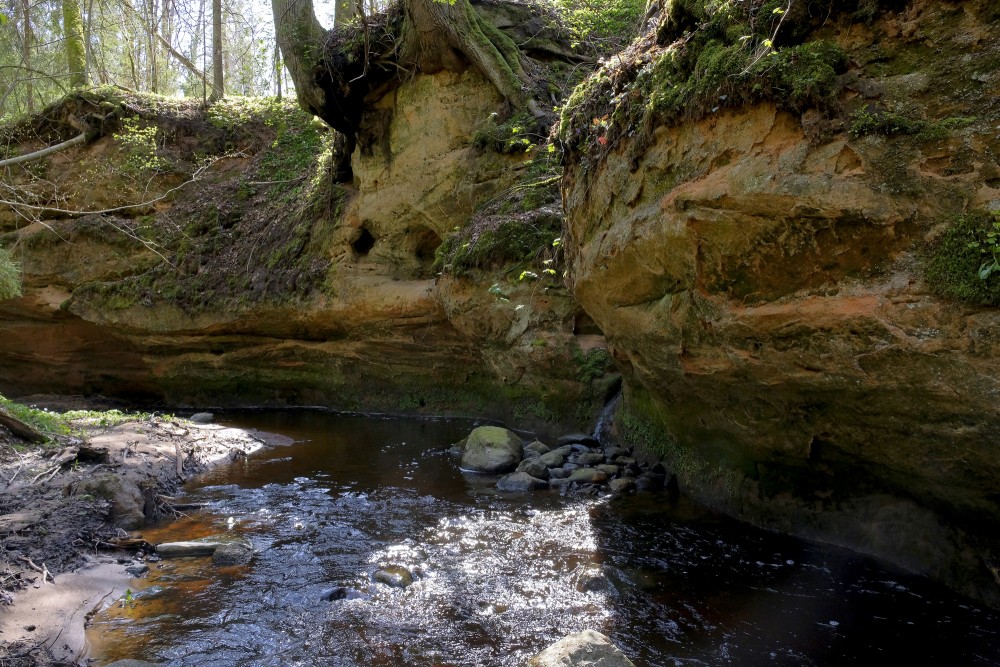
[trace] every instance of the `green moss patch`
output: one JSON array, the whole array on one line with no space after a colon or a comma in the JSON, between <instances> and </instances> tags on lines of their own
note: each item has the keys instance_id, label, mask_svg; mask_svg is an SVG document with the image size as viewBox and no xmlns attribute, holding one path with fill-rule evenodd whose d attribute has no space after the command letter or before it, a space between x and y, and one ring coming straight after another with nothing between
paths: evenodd
<instances>
[{"instance_id":1,"label":"green moss patch","mask_svg":"<svg viewBox=\"0 0 1000 667\"><path fill-rule=\"evenodd\" d=\"M841 85L838 76L847 69L847 56L835 42L808 39L833 15L850 15L860 9L857 2L836 3L745 2L710 0L677 0L667 3L656 30L645 35L575 89L563 110L559 135L570 152L610 150L623 136L635 136L637 129L649 136L654 126L701 118L723 109L761 101L774 101L779 107L800 113L812 107L830 113L836 111ZM863 16L868 17L897 2L863 2Z\"/></svg>"},{"instance_id":2,"label":"green moss patch","mask_svg":"<svg viewBox=\"0 0 1000 667\"><path fill-rule=\"evenodd\" d=\"M561 253L559 246L563 220L559 187L561 169L556 160L556 153L551 144L531 150L532 156L525 165L522 175L516 184L479 208L467 225L445 238L436 251L434 270L459 276L475 269L501 269L510 272L522 268L537 278L543 274L557 276Z\"/></svg>"},{"instance_id":3,"label":"green moss patch","mask_svg":"<svg viewBox=\"0 0 1000 667\"><path fill-rule=\"evenodd\" d=\"M1000 272L996 268L1000 262L1000 212L975 212L958 217L929 249L926 264L925 278L933 291L941 296L977 306L1000 306Z\"/></svg>"}]
</instances>

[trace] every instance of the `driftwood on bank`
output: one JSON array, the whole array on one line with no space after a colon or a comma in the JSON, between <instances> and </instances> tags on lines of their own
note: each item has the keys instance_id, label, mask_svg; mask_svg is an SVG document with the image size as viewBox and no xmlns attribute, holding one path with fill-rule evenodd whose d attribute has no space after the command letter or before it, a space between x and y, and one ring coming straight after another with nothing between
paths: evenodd
<instances>
[{"instance_id":1,"label":"driftwood on bank","mask_svg":"<svg viewBox=\"0 0 1000 667\"><path fill-rule=\"evenodd\" d=\"M33 443L42 443L47 440L46 436L26 423L15 417L0 407L0 424L17 437Z\"/></svg>"}]
</instances>

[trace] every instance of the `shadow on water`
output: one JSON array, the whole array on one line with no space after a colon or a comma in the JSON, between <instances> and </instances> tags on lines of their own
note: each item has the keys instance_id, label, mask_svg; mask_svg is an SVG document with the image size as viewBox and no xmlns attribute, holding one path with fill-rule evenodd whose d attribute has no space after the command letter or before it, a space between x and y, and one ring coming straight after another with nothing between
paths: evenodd
<instances>
[{"instance_id":1,"label":"shadow on water","mask_svg":"<svg viewBox=\"0 0 1000 667\"><path fill-rule=\"evenodd\" d=\"M707 664L842 664L849 660L907 656L953 664L988 665L1000 654L996 617L951 597L926 582L900 575L869 559L755 530L686 503L645 496L613 501L563 498L553 493L505 496L494 489L495 478L463 475L442 449L467 434L474 424L465 420L372 418L301 410L231 415L229 423L281 433L297 440L204 475L188 488L190 499L211 503L207 510L145 533L147 540L159 542L233 532L250 538L258 554L249 566L217 568L205 557L152 563L149 579L135 581L135 598L100 612L89 633L96 665L131 657L173 665L507 666L517 664L561 636L589 627L608 633L640 665ZM413 574L413 584L401 590L374 581L375 571L397 565Z\"/></svg>"}]
</instances>

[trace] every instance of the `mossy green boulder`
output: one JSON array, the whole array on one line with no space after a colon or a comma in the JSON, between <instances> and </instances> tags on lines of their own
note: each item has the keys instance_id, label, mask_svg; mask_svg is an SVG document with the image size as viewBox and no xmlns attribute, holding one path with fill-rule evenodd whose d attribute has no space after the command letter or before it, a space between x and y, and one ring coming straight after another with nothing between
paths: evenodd
<instances>
[{"instance_id":1,"label":"mossy green boulder","mask_svg":"<svg viewBox=\"0 0 1000 667\"><path fill-rule=\"evenodd\" d=\"M461 463L461 468L468 471L492 474L501 474L513 471L521 461L523 454L522 441L515 433L505 428L494 426L482 426L472 431L467 440Z\"/></svg>"}]
</instances>

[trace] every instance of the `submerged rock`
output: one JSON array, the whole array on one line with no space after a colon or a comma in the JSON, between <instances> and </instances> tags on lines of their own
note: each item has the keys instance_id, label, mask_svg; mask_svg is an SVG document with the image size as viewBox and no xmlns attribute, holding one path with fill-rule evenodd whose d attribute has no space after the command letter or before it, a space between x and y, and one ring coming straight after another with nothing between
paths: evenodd
<instances>
[{"instance_id":1,"label":"submerged rock","mask_svg":"<svg viewBox=\"0 0 1000 667\"><path fill-rule=\"evenodd\" d=\"M611 480L608 485L610 490L614 493L625 495L624 494L634 493L636 487L636 483L634 478L624 477L617 479Z\"/></svg>"},{"instance_id":2,"label":"submerged rock","mask_svg":"<svg viewBox=\"0 0 1000 667\"><path fill-rule=\"evenodd\" d=\"M359 599L367 599L369 596L362 592L349 587L342 586L325 590L320 595L320 599L324 601L350 600Z\"/></svg>"},{"instance_id":3,"label":"submerged rock","mask_svg":"<svg viewBox=\"0 0 1000 667\"><path fill-rule=\"evenodd\" d=\"M149 572L149 567L144 563L137 563L129 566L125 568L126 573L135 578L141 578Z\"/></svg>"},{"instance_id":4,"label":"submerged rock","mask_svg":"<svg viewBox=\"0 0 1000 667\"><path fill-rule=\"evenodd\" d=\"M213 536L187 541L168 542L157 545L156 549L159 556L166 558L178 557L211 556L221 547L231 545L238 545L252 553L252 545L243 538L225 535L220 536Z\"/></svg>"},{"instance_id":5,"label":"submerged rock","mask_svg":"<svg viewBox=\"0 0 1000 667\"><path fill-rule=\"evenodd\" d=\"M521 460L523 451L521 440L516 434L505 428L493 426L484 426L474 429L467 438L466 445L461 462L461 467L468 471L497 474L513 471Z\"/></svg>"},{"instance_id":6,"label":"submerged rock","mask_svg":"<svg viewBox=\"0 0 1000 667\"><path fill-rule=\"evenodd\" d=\"M253 556L253 548L242 540L220 544L213 553L212 558L213 564L220 566L240 565L244 565L250 562Z\"/></svg>"},{"instance_id":7,"label":"submerged rock","mask_svg":"<svg viewBox=\"0 0 1000 667\"><path fill-rule=\"evenodd\" d=\"M413 584L413 575L407 568L397 565L390 565L376 571L373 576L374 581L384 584L393 588L405 588Z\"/></svg>"},{"instance_id":8,"label":"submerged rock","mask_svg":"<svg viewBox=\"0 0 1000 667\"><path fill-rule=\"evenodd\" d=\"M604 634L591 630L585 630L580 633L563 638L529 660L526 667L636 667Z\"/></svg>"},{"instance_id":9,"label":"submerged rock","mask_svg":"<svg viewBox=\"0 0 1000 667\"><path fill-rule=\"evenodd\" d=\"M515 472L506 475L499 480L497 484L497 488L502 491L511 492L520 492L538 490L547 488L548 484L544 479L540 479L532 476L526 472Z\"/></svg>"}]
</instances>

